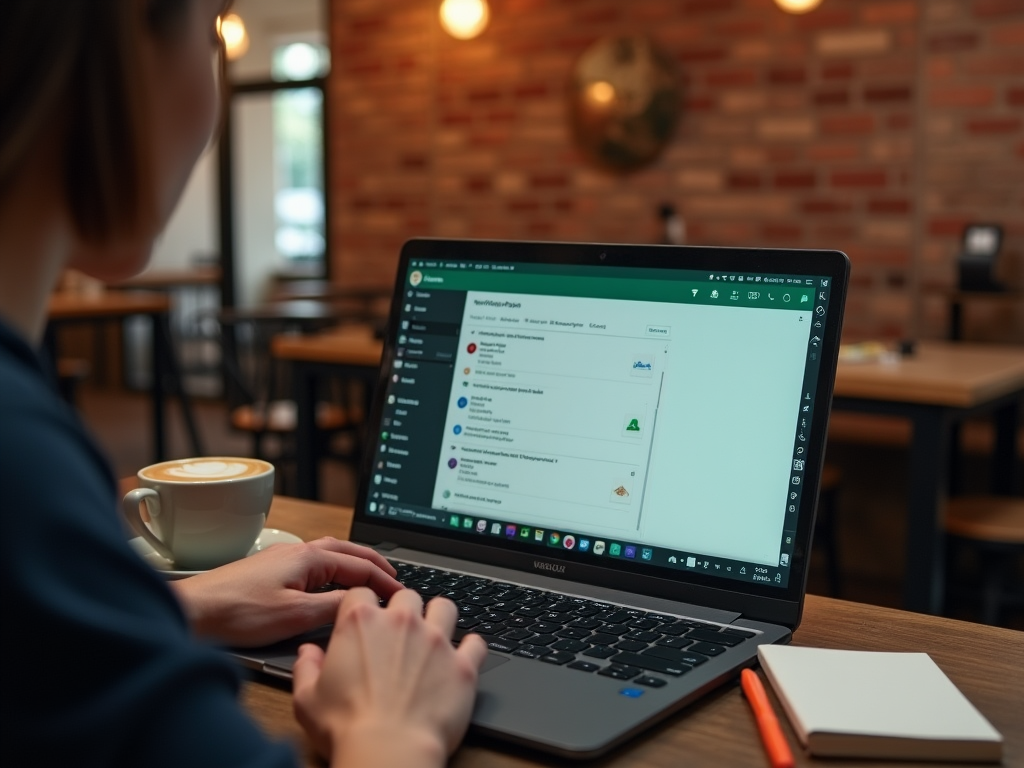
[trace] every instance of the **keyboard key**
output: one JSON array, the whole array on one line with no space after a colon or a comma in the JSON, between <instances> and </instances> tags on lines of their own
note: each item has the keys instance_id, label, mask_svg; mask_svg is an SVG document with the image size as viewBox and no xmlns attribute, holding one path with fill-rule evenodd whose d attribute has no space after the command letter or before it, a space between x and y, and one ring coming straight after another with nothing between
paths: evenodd
<instances>
[{"instance_id":1,"label":"keyboard key","mask_svg":"<svg viewBox=\"0 0 1024 768\"><path fill-rule=\"evenodd\" d=\"M457 605L460 616L474 616L484 612L483 607L472 605L468 605L461 603Z\"/></svg>"},{"instance_id":2,"label":"keyboard key","mask_svg":"<svg viewBox=\"0 0 1024 768\"><path fill-rule=\"evenodd\" d=\"M449 590L441 592L441 596L453 601L457 602L464 598L467 595L464 591L456 589L449 589Z\"/></svg>"},{"instance_id":3,"label":"keyboard key","mask_svg":"<svg viewBox=\"0 0 1024 768\"><path fill-rule=\"evenodd\" d=\"M544 612L538 608L533 608L525 607L523 608L518 608L515 612L516 615L533 618L538 617Z\"/></svg>"},{"instance_id":4,"label":"keyboard key","mask_svg":"<svg viewBox=\"0 0 1024 768\"><path fill-rule=\"evenodd\" d=\"M607 624L622 624L629 621L633 618L627 611L617 610L600 615L598 618Z\"/></svg>"},{"instance_id":5,"label":"keyboard key","mask_svg":"<svg viewBox=\"0 0 1024 768\"><path fill-rule=\"evenodd\" d=\"M505 621L506 626L513 628L526 628L535 623L535 620L525 617L513 615Z\"/></svg>"},{"instance_id":6,"label":"keyboard key","mask_svg":"<svg viewBox=\"0 0 1024 768\"><path fill-rule=\"evenodd\" d=\"M546 654L539 659L542 661L548 663L559 665L565 664L575 659L575 655L576 654L564 651L556 651Z\"/></svg>"},{"instance_id":7,"label":"keyboard key","mask_svg":"<svg viewBox=\"0 0 1024 768\"><path fill-rule=\"evenodd\" d=\"M611 664L597 673L602 676L611 677L615 679L626 680L634 678L640 672L642 668L621 664Z\"/></svg>"},{"instance_id":8,"label":"keyboard key","mask_svg":"<svg viewBox=\"0 0 1024 768\"><path fill-rule=\"evenodd\" d=\"M648 647L648 643L633 640L622 640L614 644L613 647L622 651L637 652L645 649Z\"/></svg>"},{"instance_id":9,"label":"keyboard key","mask_svg":"<svg viewBox=\"0 0 1024 768\"><path fill-rule=\"evenodd\" d=\"M512 653L514 655L531 659L538 659L542 656L546 655L551 652L547 647L531 645L524 645Z\"/></svg>"},{"instance_id":10,"label":"keyboard key","mask_svg":"<svg viewBox=\"0 0 1024 768\"><path fill-rule=\"evenodd\" d=\"M729 649L725 646L704 642L696 642L688 650L696 653L703 654L707 656L717 656Z\"/></svg>"},{"instance_id":11,"label":"keyboard key","mask_svg":"<svg viewBox=\"0 0 1024 768\"><path fill-rule=\"evenodd\" d=\"M670 624L677 621L678 617L667 615L655 613L647 613L647 618L657 621L663 624Z\"/></svg>"},{"instance_id":12,"label":"keyboard key","mask_svg":"<svg viewBox=\"0 0 1024 768\"><path fill-rule=\"evenodd\" d=\"M676 649L684 648L692 644L694 641L684 637L673 637L669 636L655 643L659 646Z\"/></svg>"},{"instance_id":13,"label":"keyboard key","mask_svg":"<svg viewBox=\"0 0 1024 768\"><path fill-rule=\"evenodd\" d=\"M544 611L537 617L542 621L557 623L561 626L569 620L568 613L560 612Z\"/></svg>"},{"instance_id":14,"label":"keyboard key","mask_svg":"<svg viewBox=\"0 0 1024 768\"><path fill-rule=\"evenodd\" d=\"M442 591L440 587L434 586L427 585L418 587L416 590L421 596L434 596L439 595Z\"/></svg>"},{"instance_id":15,"label":"keyboard key","mask_svg":"<svg viewBox=\"0 0 1024 768\"><path fill-rule=\"evenodd\" d=\"M529 638L529 644L547 646L561 639L552 634L539 634Z\"/></svg>"},{"instance_id":16,"label":"keyboard key","mask_svg":"<svg viewBox=\"0 0 1024 768\"><path fill-rule=\"evenodd\" d=\"M587 642L588 642L594 645L610 645L618 641L618 636L598 632L587 637Z\"/></svg>"},{"instance_id":17,"label":"keyboard key","mask_svg":"<svg viewBox=\"0 0 1024 768\"><path fill-rule=\"evenodd\" d=\"M569 664L567 668L573 669L586 672L594 672L601 668L599 665L580 660Z\"/></svg>"},{"instance_id":18,"label":"keyboard key","mask_svg":"<svg viewBox=\"0 0 1024 768\"><path fill-rule=\"evenodd\" d=\"M732 647L738 645L743 642L744 638L722 632L713 632L701 629L693 629L686 636L689 638L710 643Z\"/></svg>"},{"instance_id":19,"label":"keyboard key","mask_svg":"<svg viewBox=\"0 0 1024 768\"><path fill-rule=\"evenodd\" d=\"M501 623L489 622L479 623L479 625L473 629L476 632L487 635L494 635L503 634L507 627Z\"/></svg>"},{"instance_id":20,"label":"keyboard key","mask_svg":"<svg viewBox=\"0 0 1024 768\"><path fill-rule=\"evenodd\" d=\"M460 616L455 625L460 628L467 629L473 628L481 622L473 616Z\"/></svg>"},{"instance_id":21,"label":"keyboard key","mask_svg":"<svg viewBox=\"0 0 1024 768\"><path fill-rule=\"evenodd\" d=\"M691 628L687 622L678 622L674 624L662 624L658 629L659 632L665 635L677 636L682 635L690 631Z\"/></svg>"},{"instance_id":22,"label":"keyboard key","mask_svg":"<svg viewBox=\"0 0 1024 768\"><path fill-rule=\"evenodd\" d=\"M620 635L625 634L632 629L625 624L609 624L605 623L597 631L608 634Z\"/></svg>"},{"instance_id":23,"label":"keyboard key","mask_svg":"<svg viewBox=\"0 0 1024 768\"><path fill-rule=\"evenodd\" d=\"M562 639L551 645L551 648L560 651L565 651L573 653L580 652L589 648L588 644L579 640L566 638L567 639Z\"/></svg>"},{"instance_id":24,"label":"keyboard key","mask_svg":"<svg viewBox=\"0 0 1024 768\"><path fill-rule=\"evenodd\" d=\"M600 609L592 605L585 605L578 608L573 612L575 616L588 617L592 617L601 612Z\"/></svg>"},{"instance_id":25,"label":"keyboard key","mask_svg":"<svg viewBox=\"0 0 1024 768\"><path fill-rule=\"evenodd\" d=\"M569 626L574 627L591 630L595 629L601 626L601 622L593 618L581 618L570 622Z\"/></svg>"},{"instance_id":26,"label":"keyboard key","mask_svg":"<svg viewBox=\"0 0 1024 768\"><path fill-rule=\"evenodd\" d=\"M510 614L498 611L488 611L477 615L482 621L499 622L503 622L509 618Z\"/></svg>"},{"instance_id":27,"label":"keyboard key","mask_svg":"<svg viewBox=\"0 0 1024 768\"><path fill-rule=\"evenodd\" d=\"M488 648L491 650L507 653L513 653L521 647L518 643L504 638L487 635L481 635L487 644Z\"/></svg>"},{"instance_id":28,"label":"keyboard key","mask_svg":"<svg viewBox=\"0 0 1024 768\"><path fill-rule=\"evenodd\" d=\"M534 632L539 634L552 633L562 629L563 624L552 622L542 621L531 624L529 628Z\"/></svg>"},{"instance_id":29,"label":"keyboard key","mask_svg":"<svg viewBox=\"0 0 1024 768\"><path fill-rule=\"evenodd\" d=\"M471 594L460 601L464 604L481 606L482 607L487 607L491 605L496 601L492 598L486 595L475 594Z\"/></svg>"},{"instance_id":30,"label":"keyboard key","mask_svg":"<svg viewBox=\"0 0 1024 768\"><path fill-rule=\"evenodd\" d=\"M685 664L692 666L697 666L709 660L709 657L699 653L694 653L691 649L686 649L680 652L680 660Z\"/></svg>"},{"instance_id":31,"label":"keyboard key","mask_svg":"<svg viewBox=\"0 0 1024 768\"><path fill-rule=\"evenodd\" d=\"M514 628L512 629L508 629L500 634L502 637L510 640L517 641L525 640L533 635L533 633L526 629L520 628Z\"/></svg>"},{"instance_id":32,"label":"keyboard key","mask_svg":"<svg viewBox=\"0 0 1024 768\"><path fill-rule=\"evenodd\" d=\"M661 634L653 631L638 630L634 630L623 635L623 639L641 641L645 643L653 642L661 638Z\"/></svg>"},{"instance_id":33,"label":"keyboard key","mask_svg":"<svg viewBox=\"0 0 1024 768\"><path fill-rule=\"evenodd\" d=\"M642 630L648 630L653 629L659 626L660 622L647 618L637 618L628 622L629 626L635 629Z\"/></svg>"},{"instance_id":34,"label":"keyboard key","mask_svg":"<svg viewBox=\"0 0 1024 768\"><path fill-rule=\"evenodd\" d=\"M587 637L591 634L590 630L571 627L567 627L555 633L560 637L576 639L582 639Z\"/></svg>"},{"instance_id":35,"label":"keyboard key","mask_svg":"<svg viewBox=\"0 0 1024 768\"><path fill-rule=\"evenodd\" d=\"M582 652L582 655L593 658L605 659L615 655L620 652L614 648L603 646L596 646Z\"/></svg>"},{"instance_id":36,"label":"keyboard key","mask_svg":"<svg viewBox=\"0 0 1024 768\"><path fill-rule=\"evenodd\" d=\"M622 652L610 659L616 663L629 665L648 670L676 676L680 676L692 668L688 665L654 656Z\"/></svg>"},{"instance_id":37,"label":"keyboard key","mask_svg":"<svg viewBox=\"0 0 1024 768\"><path fill-rule=\"evenodd\" d=\"M744 630L729 627L722 630L722 632L727 634L736 635L745 639L749 639L755 637L756 633Z\"/></svg>"},{"instance_id":38,"label":"keyboard key","mask_svg":"<svg viewBox=\"0 0 1024 768\"><path fill-rule=\"evenodd\" d=\"M633 682L637 684L655 688L659 688L665 686L668 682L660 678L657 678L645 675L635 679Z\"/></svg>"}]
</instances>

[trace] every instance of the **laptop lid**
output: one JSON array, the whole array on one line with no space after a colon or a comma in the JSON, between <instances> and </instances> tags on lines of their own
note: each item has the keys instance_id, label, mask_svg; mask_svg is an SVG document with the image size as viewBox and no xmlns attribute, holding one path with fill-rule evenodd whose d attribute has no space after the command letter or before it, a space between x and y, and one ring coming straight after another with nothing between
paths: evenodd
<instances>
[{"instance_id":1,"label":"laptop lid","mask_svg":"<svg viewBox=\"0 0 1024 768\"><path fill-rule=\"evenodd\" d=\"M352 538L379 545L408 547L612 588L740 612L748 618L796 627L801 615L849 266L842 252L823 251L417 239L403 246L357 500Z\"/></svg>"}]
</instances>

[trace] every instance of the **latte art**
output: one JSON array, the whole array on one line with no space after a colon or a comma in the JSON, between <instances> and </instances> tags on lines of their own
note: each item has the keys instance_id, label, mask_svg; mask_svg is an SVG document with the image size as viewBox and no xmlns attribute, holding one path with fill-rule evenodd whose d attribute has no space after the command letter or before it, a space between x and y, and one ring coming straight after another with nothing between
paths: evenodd
<instances>
[{"instance_id":1,"label":"latte art","mask_svg":"<svg viewBox=\"0 0 1024 768\"><path fill-rule=\"evenodd\" d=\"M273 469L268 463L258 460L242 458L224 458L218 457L190 459L166 462L148 467L142 470L142 475L153 480L189 482L209 482L239 479L263 474Z\"/></svg>"}]
</instances>

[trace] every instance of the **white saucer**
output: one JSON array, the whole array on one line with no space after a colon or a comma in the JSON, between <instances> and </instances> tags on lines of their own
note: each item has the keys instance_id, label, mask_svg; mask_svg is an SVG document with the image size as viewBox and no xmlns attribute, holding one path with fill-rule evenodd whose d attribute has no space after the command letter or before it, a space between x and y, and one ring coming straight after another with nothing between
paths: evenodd
<instances>
[{"instance_id":1,"label":"white saucer","mask_svg":"<svg viewBox=\"0 0 1024 768\"><path fill-rule=\"evenodd\" d=\"M201 570L174 570L174 564L156 552L146 540L141 537L135 537L128 542L135 552L154 568L171 580L186 578L205 572ZM246 557L278 544L295 543L302 543L302 539L294 534L278 529L264 528Z\"/></svg>"}]
</instances>

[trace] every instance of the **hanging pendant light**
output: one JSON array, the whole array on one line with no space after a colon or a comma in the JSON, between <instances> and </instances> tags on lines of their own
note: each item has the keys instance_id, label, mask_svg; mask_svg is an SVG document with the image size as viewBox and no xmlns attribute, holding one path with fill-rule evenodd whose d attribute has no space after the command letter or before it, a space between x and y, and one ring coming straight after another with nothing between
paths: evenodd
<instances>
[{"instance_id":1,"label":"hanging pendant light","mask_svg":"<svg viewBox=\"0 0 1024 768\"><path fill-rule=\"evenodd\" d=\"M461 40L467 40L476 37L483 32L489 21L490 11L486 0L443 0L439 12L440 21L443 28L452 36Z\"/></svg>"}]
</instances>

